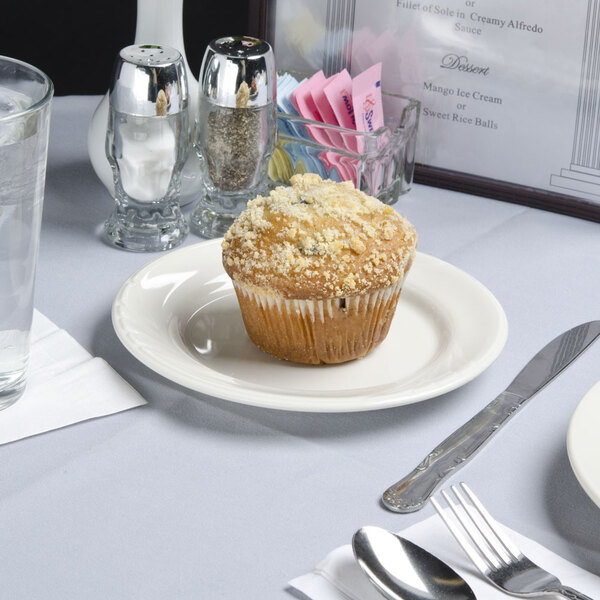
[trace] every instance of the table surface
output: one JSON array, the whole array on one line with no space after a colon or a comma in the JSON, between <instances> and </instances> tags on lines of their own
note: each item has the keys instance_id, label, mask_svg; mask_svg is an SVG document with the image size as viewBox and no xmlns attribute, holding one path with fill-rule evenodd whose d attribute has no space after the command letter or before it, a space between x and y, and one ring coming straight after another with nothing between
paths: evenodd
<instances>
[{"instance_id":1,"label":"table surface","mask_svg":"<svg viewBox=\"0 0 600 600\"><path fill-rule=\"evenodd\" d=\"M382 491L414 467L434 446L502 391L526 362L555 335L582 322L600 318L600 225L592 222L502 202L417 185L395 208L413 222L420 233L420 250L454 264L486 285L504 307L509 325L507 344L498 359L471 383L438 398L387 410L344 414L308 414L256 408L205 396L172 384L133 358L117 339L110 320L111 304L120 286L135 270L160 255L127 253L110 247L101 241L101 227L114 203L94 173L87 156L87 126L100 97L56 97L53 105L45 203L35 306L95 355L104 358L149 401L147 406L47 433L0 447L0 578L5 599L195 598L291 598L285 582L309 570L333 548L349 542L354 531L367 523L399 530L432 514L431 506L411 515L390 514L378 502ZM585 494L570 468L565 441L570 417L583 395L600 377L600 344L595 344L568 370L538 394L452 481L467 480L498 520L600 576L600 511ZM186 245L201 241L191 234Z\"/></svg>"}]
</instances>

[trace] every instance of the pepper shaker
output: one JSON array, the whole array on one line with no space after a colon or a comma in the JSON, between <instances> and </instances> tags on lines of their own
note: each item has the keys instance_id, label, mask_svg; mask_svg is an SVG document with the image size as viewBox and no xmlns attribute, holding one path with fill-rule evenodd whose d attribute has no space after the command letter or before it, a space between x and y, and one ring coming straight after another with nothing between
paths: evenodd
<instances>
[{"instance_id":1,"label":"pepper shaker","mask_svg":"<svg viewBox=\"0 0 600 600\"><path fill-rule=\"evenodd\" d=\"M181 244L188 232L188 226L181 212L179 202L182 169L190 147L187 80L181 54L175 49L165 46L144 44L129 46L121 50L117 58L109 98L109 115L106 140L106 154L113 172L116 205L113 213L105 224L105 234L108 242L120 248L133 251L156 251L169 249Z\"/></svg>"},{"instance_id":2,"label":"pepper shaker","mask_svg":"<svg viewBox=\"0 0 600 600\"><path fill-rule=\"evenodd\" d=\"M200 88L196 129L196 149L203 162L204 193L190 219L192 230L203 237L210 238L222 236L246 205L247 201L266 190L268 162L275 146L276 136L276 116L275 93L276 76L273 52L268 42L246 36L231 36L213 40L206 49L199 77Z\"/></svg>"}]
</instances>

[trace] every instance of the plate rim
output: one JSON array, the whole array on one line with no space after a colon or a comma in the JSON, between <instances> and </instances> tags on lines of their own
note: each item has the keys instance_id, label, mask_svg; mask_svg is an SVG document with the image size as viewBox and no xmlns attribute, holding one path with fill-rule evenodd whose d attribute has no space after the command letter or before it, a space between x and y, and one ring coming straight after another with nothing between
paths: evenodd
<instances>
[{"instance_id":1,"label":"plate rim","mask_svg":"<svg viewBox=\"0 0 600 600\"><path fill-rule=\"evenodd\" d=\"M209 240L205 240L173 250L150 261L139 268L126 279L120 287L112 304L111 319L116 335L127 350L144 365L168 380L195 392L245 405L288 411L320 413L342 413L378 410L411 404L440 396L456 389L469 382L482 373L496 360L505 346L508 334L508 324L505 312L498 300L486 286L473 276L452 264L430 254L416 252L421 259L449 270L475 285L486 299L498 319L497 331L493 341L482 355L475 362L471 361L468 369L464 368L458 377L454 377L432 390L403 397L400 402L391 395L377 401L369 393L353 397L353 405L344 405L331 404L332 400L331 396L319 396L317 392L309 398L310 406L297 405L298 400L308 400L306 396L288 396L280 404L272 402L272 394L263 392L243 397L231 391L237 387L223 383L222 379L212 383L210 391L206 386L194 385L166 369L137 346L132 348L128 343L126 334L120 327L118 313L123 304L123 297L131 286L147 271L179 254L195 253L209 246L220 244L222 237ZM369 396L369 405L361 404ZM267 400L261 400L262 393ZM293 405L289 404L293 398Z\"/></svg>"},{"instance_id":2,"label":"plate rim","mask_svg":"<svg viewBox=\"0 0 600 600\"><path fill-rule=\"evenodd\" d=\"M579 457L582 450L580 447L581 442L581 438L578 434L577 429L581 420L587 420L585 415L594 401L596 397L600 400L600 381L597 381L581 398L571 416L567 430L566 443L569 462L577 480L585 492L596 505L600 508L600 478L599 476L597 484L592 483L586 472L586 469L582 469L579 461ZM600 416L600 407L596 411Z\"/></svg>"}]
</instances>

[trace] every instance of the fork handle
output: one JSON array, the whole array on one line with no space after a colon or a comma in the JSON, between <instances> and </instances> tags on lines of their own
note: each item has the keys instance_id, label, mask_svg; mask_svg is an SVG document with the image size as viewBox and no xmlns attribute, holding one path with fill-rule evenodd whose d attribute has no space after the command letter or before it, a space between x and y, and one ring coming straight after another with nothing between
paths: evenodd
<instances>
[{"instance_id":1,"label":"fork handle","mask_svg":"<svg viewBox=\"0 0 600 600\"><path fill-rule=\"evenodd\" d=\"M593 599L570 587L562 585L554 587L545 590L546 592L553 593L560 595L570 600L593 600Z\"/></svg>"}]
</instances>

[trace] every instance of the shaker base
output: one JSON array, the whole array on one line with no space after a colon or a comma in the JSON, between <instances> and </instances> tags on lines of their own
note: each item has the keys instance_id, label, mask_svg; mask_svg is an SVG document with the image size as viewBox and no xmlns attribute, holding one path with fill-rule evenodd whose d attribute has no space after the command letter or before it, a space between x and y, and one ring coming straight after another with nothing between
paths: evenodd
<instances>
[{"instance_id":1,"label":"shaker base","mask_svg":"<svg viewBox=\"0 0 600 600\"><path fill-rule=\"evenodd\" d=\"M232 224L237 216L237 214L227 213L217 213L210 209L199 205L190 217L190 226L192 231L196 234L207 239L211 239L223 236Z\"/></svg>"},{"instance_id":2,"label":"shaker base","mask_svg":"<svg viewBox=\"0 0 600 600\"><path fill-rule=\"evenodd\" d=\"M167 217L158 211L141 214L134 210L122 211L117 209L105 223L104 228L105 240L110 244L118 248L134 252L151 252L168 250L179 246L185 239L189 230L187 223L179 210L174 211Z\"/></svg>"}]
</instances>

